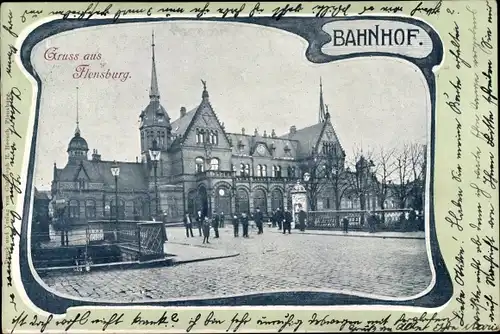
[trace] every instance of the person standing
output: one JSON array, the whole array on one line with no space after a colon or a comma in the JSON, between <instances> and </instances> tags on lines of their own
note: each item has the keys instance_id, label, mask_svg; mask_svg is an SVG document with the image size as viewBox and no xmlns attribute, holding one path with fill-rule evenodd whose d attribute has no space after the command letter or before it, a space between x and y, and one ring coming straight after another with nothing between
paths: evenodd
<instances>
[{"instance_id":1,"label":"person standing","mask_svg":"<svg viewBox=\"0 0 500 334\"><path fill-rule=\"evenodd\" d=\"M348 233L349 220L347 216L344 216L344 218L342 220L343 231L344 233Z\"/></svg>"},{"instance_id":2,"label":"person standing","mask_svg":"<svg viewBox=\"0 0 500 334\"><path fill-rule=\"evenodd\" d=\"M301 208L298 214L298 218L300 231L304 232L305 230L305 224L307 215L306 215L305 211Z\"/></svg>"},{"instance_id":3,"label":"person standing","mask_svg":"<svg viewBox=\"0 0 500 334\"><path fill-rule=\"evenodd\" d=\"M258 229L258 233L256 234L262 234L263 232L263 215L258 206L256 209L256 211L254 214L254 220L256 225Z\"/></svg>"},{"instance_id":4,"label":"person standing","mask_svg":"<svg viewBox=\"0 0 500 334\"><path fill-rule=\"evenodd\" d=\"M281 212L280 208L277 208L275 214L274 219L278 226L278 230L281 230L282 228L283 217L283 213Z\"/></svg>"},{"instance_id":5,"label":"person standing","mask_svg":"<svg viewBox=\"0 0 500 334\"><path fill-rule=\"evenodd\" d=\"M248 233L249 219L246 213L242 213L241 220L243 231L243 237L245 238L249 238Z\"/></svg>"},{"instance_id":6,"label":"person standing","mask_svg":"<svg viewBox=\"0 0 500 334\"><path fill-rule=\"evenodd\" d=\"M202 236L202 227L204 220L204 218L201 211L199 210L197 213L196 219L197 225L199 232L199 236Z\"/></svg>"},{"instance_id":7,"label":"person standing","mask_svg":"<svg viewBox=\"0 0 500 334\"><path fill-rule=\"evenodd\" d=\"M285 234L288 229L288 233L291 234L291 224L293 219L292 214L289 210L286 210L283 221L283 234Z\"/></svg>"},{"instance_id":8,"label":"person standing","mask_svg":"<svg viewBox=\"0 0 500 334\"><path fill-rule=\"evenodd\" d=\"M192 220L190 214L187 212L186 211L184 218L184 224L186 231L186 235L189 239L190 235L192 237L194 237L193 235L192 224Z\"/></svg>"},{"instance_id":9,"label":"person standing","mask_svg":"<svg viewBox=\"0 0 500 334\"><path fill-rule=\"evenodd\" d=\"M237 215L235 214L233 217L232 221L234 233L234 237L238 237L239 231L239 220Z\"/></svg>"},{"instance_id":10,"label":"person standing","mask_svg":"<svg viewBox=\"0 0 500 334\"><path fill-rule=\"evenodd\" d=\"M377 220L375 214L374 214L369 211L367 211L368 219L367 217L369 228L369 232L371 233L375 233L376 229L376 222Z\"/></svg>"},{"instance_id":11,"label":"person standing","mask_svg":"<svg viewBox=\"0 0 500 334\"><path fill-rule=\"evenodd\" d=\"M208 217L204 217L204 219L202 223L203 235L203 244L207 243L211 243L209 242L210 228L210 222Z\"/></svg>"},{"instance_id":12,"label":"person standing","mask_svg":"<svg viewBox=\"0 0 500 334\"><path fill-rule=\"evenodd\" d=\"M212 226L214 230L215 237L213 238L219 238L219 232L220 216L214 211L212 218Z\"/></svg>"},{"instance_id":13,"label":"person standing","mask_svg":"<svg viewBox=\"0 0 500 334\"><path fill-rule=\"evenodd\" d=\"M224 221L225 217L224 216L224 212L221 212L220 215L220 220L219 227L224 228L224 224L225 226Z\"/></svg>"}]
</instances>

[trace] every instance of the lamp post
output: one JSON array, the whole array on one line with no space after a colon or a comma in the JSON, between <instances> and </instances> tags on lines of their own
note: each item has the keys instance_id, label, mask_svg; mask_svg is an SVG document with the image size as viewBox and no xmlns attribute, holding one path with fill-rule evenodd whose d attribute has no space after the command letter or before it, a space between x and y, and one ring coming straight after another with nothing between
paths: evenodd
<instances>
[{"instance_id":1,"label":"lamp post","mask_svg":"<svg viewBox=\"0 0 500 334\"><path fill-rule=\"evenodd\" d=\"M157 166L159 159L160 161L161 152L159 148L158 149L157 141L153 139L152 147L149 151L151 159L153 162L154 173L155 191L155 215L158 215L159 211L158 187L157 184Z\"/></svg>"},{"instance_id":2,"label":"lamp post","mask_svg":"<svg viewBox=\"0 0 500 334\"><path fill-rule=\"evenodd\" d=\"M111 172L115 179L115 221L117 225L118 223L118 188L117 188L119 172L120 172L120 168L116 161L115 160L113 164L111 167Z\"/></svg>"}]
</instances>

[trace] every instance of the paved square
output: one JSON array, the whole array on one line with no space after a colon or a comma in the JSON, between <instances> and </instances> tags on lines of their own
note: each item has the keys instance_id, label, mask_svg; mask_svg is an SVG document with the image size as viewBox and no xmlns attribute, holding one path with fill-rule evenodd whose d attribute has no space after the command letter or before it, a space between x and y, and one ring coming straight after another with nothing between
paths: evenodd
<instances>
[{"instance_id":1,"label":"paved square","mask_svg":"<svg viewBox=\"0 0 500 334\"><path fill-rule=\"evenodd\" d=\"M171 267L105 271L92 271L88 273L50 273L42 279L53 289L73 296L104 300L129 301L171 299L191 297L218 297L249 293L318 289L324 291L337 290L394 297L410 297L423 291L430 283L432 277L424 239L375 238L304 234L297 231L284 235L269 228L264 229L264 235L257 235L255 230L251 231L249 239L234 238L230 226L220 230L222 236L218 239L211 239L211 243L205 247L240 252L239 256L229 258L182 264ZM195 238L186 238L182 226L168 229L169 243L188 243L202 246L202 238L195 233Z\"/></svg>"}]
</instances>

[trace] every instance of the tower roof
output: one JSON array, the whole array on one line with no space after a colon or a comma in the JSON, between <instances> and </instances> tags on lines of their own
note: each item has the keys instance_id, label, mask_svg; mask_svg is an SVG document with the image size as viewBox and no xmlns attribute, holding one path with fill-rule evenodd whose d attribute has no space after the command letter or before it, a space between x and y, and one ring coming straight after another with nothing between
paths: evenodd
<instances>
[{"instance_id":1,"label":"tower roof","mask_svg":"<svg viewBox=\"0 0 500 334\"><path fill-rule=\"evenodd\" d=\"M321 123L325 121L327 112L325 110L325 106L323 98L322 80L320 76L320 89L319 114L319 123Z\"/></svg>"},{"instance_id":2,"label":"tower roof","mask_svg":"<svg viewBox=\"0 0 500 334\"><path fill-rule=\"evenodd\" d=\"M79 116L78 91L79 89L80 88L76 87L76 126L74 136L70 141L70 142L68 146L67 152L75 150L82 150L87 152L88 150L88 145L86 141L82 136L81 138L81 132L79 126Z\"/></svg>"},{"instance_id":3,"label":"tower roof","mask_svg":"<svg viewBox=\"0 0 500 334\"><path fill-rule=\"evenodd\" d=\"M152 60L151 81L149 97L150 97L150 102L146 108L142 111L140 115L141 121L141 127L146 126L161 126L170 127L170 118L167 113L164 107L161 105L159 100L160 96L158 87L158 83L156 67L155 58L155 52L154 31L152 34Z\"/></svg>"}]
</instances>

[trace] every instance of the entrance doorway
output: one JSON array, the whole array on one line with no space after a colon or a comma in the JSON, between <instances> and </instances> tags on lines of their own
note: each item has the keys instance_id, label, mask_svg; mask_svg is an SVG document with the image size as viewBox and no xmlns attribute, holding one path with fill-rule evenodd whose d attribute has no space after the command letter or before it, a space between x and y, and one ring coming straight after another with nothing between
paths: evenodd
<instances>
[{"instance_id":1,"label":"entrance doorway","mask_svg":"<svg viewBox=\"0 0 500 334\"><path fill-rule=\"evenodd\" d=\"M214 210L218 213L224 212L224 215L230 215L231 213L231 200L229 190L227 187L221 187L223 186L216 188L215 202L215 206Z\"/></svg>"},{"instance_id":2,"label":"entrance doorway","mask_svg":"<svg viewBox=\"0 0 500 334\"><path fill-rule=\"evenodd\" d=\"M202 215L206 216L209 214L208 209L208 197L206 187L202 186L198 188L197 205L196 211L200 210L202 211Z\"/></svg>"}]
</instances>

